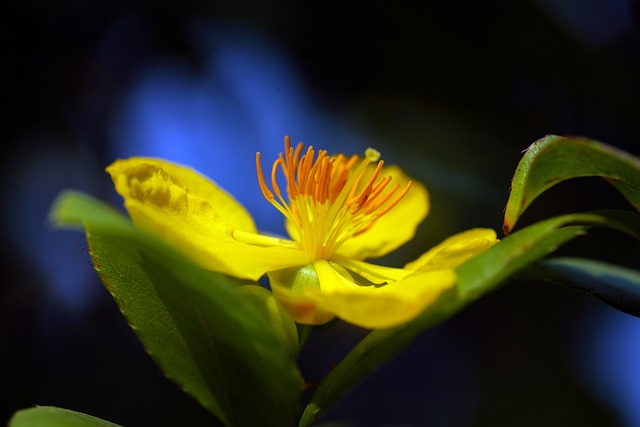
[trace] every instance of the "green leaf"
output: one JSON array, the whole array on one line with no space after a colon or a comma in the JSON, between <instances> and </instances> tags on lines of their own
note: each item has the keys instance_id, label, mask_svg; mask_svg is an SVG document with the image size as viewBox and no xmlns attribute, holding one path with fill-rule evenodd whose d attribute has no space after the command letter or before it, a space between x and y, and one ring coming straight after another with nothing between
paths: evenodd
<instances>
[{"instance_id":1,"label":"green leaf","mask_svg":"<svg viewBox=\"0 0 640 427\"><path fill-rule=\"evenodd\" d=\"M549 219L520 230L507 237L494 247L462 264L457 270L459 280L455 291L446 293L432 306L416 319L406 325L390 329L372 331L321 381L305 410L299 426L309 426L319 412L325 409L339 397L354 386L366 376L407 346L418 334L430 327L448 318L481 296L493 290L515 273L538 261L561 245L582 234L591 226L602 226L617 229L633 235L640 234L640 229L636 229L634 224L638 224L638 215L625 211L603 211L598 213L566 215Z\"/></svg>"},{"instance_id":2,"label":"green leaf","mask_svg":"<svg viewBox=\"0 0 640 427\"><path fill-rule=\"evenodd\" d=\"M9 421L8 427L118 427L118 425L101 419L78 412L55 407L41 406L17 411Z\"/></svg>"},{"instance_id":3,"label":"green leaf","mask_svg":"<svg viewBox=\"0 0 640 427\"><path fill-rule=\"evenodd\" d=\"M597 298L617 309L640 318L640 272L632 269L597 261L579 258L555 258L542 261L517 275L517 279L530 281L537 280L557 284L581 291Z\"/></svg>"},{"instance_id":4,"label":"green leaf","mask_svg":"<svg viewBox=\"0 0 640 427\"><path fill-rule=\"evenodd\" d=\"M507 279L515 273L531 265L553 251L559 246L576 237L585 233L587 229L593 226L608 227L625 233L640 239L640 216L630 211L618 210L603 210L589 213L563 215L545 220L525 228L503 239L498 245L463 264L457 270L459 278L459 291L462 298L466 300L471 300L484 294Z\"/></svg>"},{"instance_id":5,"label":"green leaf","mask_svg":"<svg viewBox=\"0 0 640 427\"><path fill-rule=\"evenodd\" d=\"M510 196L506 208L503 229L506 235L513 229L517 221L528 206L543 192L561 182L572 178L594 176L605 178L612 185L624 196L635 209L640 211L640 159L605 144L584 138L568 138L551 135L537 141L529 147L519 164L512 180Z\"/></svg>"},{"instance_id":6,"label":"green leaf","mask_svg":"<svg viewBox=\"0 0 640 427\"><path fill-rule=\"evenodd\" d=\"M385 362L393 357L410 343L423 329L436 324L453 314L456 310L451 300L452 292L448 292L441 296L438 300L419 320L397 328L377 330L371 332L353 348L349 354L325 376L318 386L302 415L299 426L304 427L310 426L320 412L326 409L341 396L351 389L370 373L376 370Z\"/></svg>"},{"instance_id":7,"label":"green leaf","mask_svg":"<svg viewBox=\"0 0 640 427\"><path fill-rule=\"evenodd\" d=\"M249 304L251 304L254 311L262 316L264 322L268 324L279 339L283 347L287 352L291 360L295 360L298 356L299 350L299 344L297 326L294 320L286 313L284 308L276 301L274 294L270 290L258 285L244 285L237 288Z\"/></svg>"},{"instance_id":8,"label":"green leaf","mask_svg":"<svg viewBox=\"0 0 640 427\"><path fill-rule=\"evenodd\" d=\"M239 282L225 276L204 270L157 238L133 226L127 218L109 206L78 193L65 193L59 197L52 211L52 220L60 226L83 226L87 234L91 257L97 273L146 349L165 373L228 426L281 426L291 424L302 387L302 379L288 351L262 316L255 311L255 306L238 289Z\"/></svg>"}]
</instances>

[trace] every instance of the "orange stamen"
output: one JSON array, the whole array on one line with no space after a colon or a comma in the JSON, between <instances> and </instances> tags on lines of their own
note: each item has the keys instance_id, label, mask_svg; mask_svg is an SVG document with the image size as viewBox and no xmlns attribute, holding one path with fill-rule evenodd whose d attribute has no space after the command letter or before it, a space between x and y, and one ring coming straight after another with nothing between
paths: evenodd
<instances>
[{"instance_id":1,"label":"orange stamen","mask_svg":"<svg viewBox=\"0 0 640 427\"><path fill-rule=\"evenodd\" d=\"M345 157L340 154L336 163L338 163L339 172L335 174L336 176L335 181L331 187L331 202L334 203L336 199L346 184L348 180L349 172L359 157L356 155L351 156L349 160L345 162ZM354 187L358 187L355 184Z\"/></svg>"},{"instance_id":2,"label":"orange stamen","mask_svg":"<svg viewBox=\"0 0 640 427\"><path fill-rule=\"evenodd\" d=\"M349 204L355 203L356 207L352 211L354 214L364 206L368 199L371 193L373 186L379 175L384 162L380 160L373 174L370 178L365 186L360 193L356 196L350 199Z\"/></svg>"},{"instance_id":3,"label":"orange stamen","mask_svg":"<svg viewBox=\"0 0 640 427\"><path fill-rule=\"evenodd\" d=\"M376 212L375 213L374 215L378 218L384 215L388 212L399 203L402 198L407 194L413 183L413 181L409 181L406 187L388 204L381 210Z\"/></svg>"},{"instance_id":4,"label":"orange stamen","mask_svg":"<svg viewBox=\"0 0 640 427\"><path fill-rule=\"evenodd\" d=\"M365 170L363 170L358 176L355 181L350 190L347 199L347 204L350 206L356 198L355 194L365 172Z\"/></svg>"},{"instance_id":5,"label":"orange stamen","mask_svg":"<svg viewBox=\"0 0 640 427\"><path fill-rule=\"evenodd\" d=\"M260 154L258 151L256 154L256 165L259 185L264 197L270 202L275 199L273 193L269 189L265 183L264 176L260 161Z\"/></svg>"},{"instance_id":6,"label":"orange stamen","mask_svg":"<svg viewBox=\"0 0 640 427\"><path fill-rule=\"evenodd\" d=\"M373 202L384 190L391 181L393 179L389 176L384 178L383 178L375 184L369 197L369 203L373 203ZM394 188L393 193L397 190Z\"/></svg>"},{"instance_id":7,"label":"orange stamen","mask_svg":"<svg viewBox=\"0 0 640 427\"><path fill-rule=\"evenodd\" d=\"M276 195L281 196L281 192L279 187L277 183L277 170L278 166L281 162L281 159L277 159L274 163L272 167L271 176L272 187Z\"/></svg>"},{"instance_id":8,"label":"orange stamen","mask_svg":"<svg viewBox=\"0 0 640 427\"><path fill-rule=\"evenodd\" d=\"M271 170L271 189L267 186L260 160L260 153L256 153L256 167L259 185L264 197L297 226L300 246L315 259L329 259L341 244L351 237L364 233L374 225L378 219L394 208L407 193L412 185L411 180L401 192L399 183L388 189L392 180L391 176L379 178L384 164L376 150L367 149L364 157L353 155L347 158L345 155L329 156L326 150L315 151L310 145L304 152L304 145L300 142L293 148L289 137L284 138L284 150L273 163ZM284 199L277 182L279 170L285 178L288 200ZM361 185L369 164L377 161L376 167L365 183Z\"/></svg>"},{"instance_id":9,"label":"orange stamen","mask_svg":"<svg viewBox=\"0 0 640 427\"><path fill-rule=\"evenodd\" d=\"M324 204L329 197L329 186L331 175L332 163L328 157L324 157L322 162L322 166L319 173L318 182L319 184L316 190L316 200L318 200L320 204Z\"/></svg>"},{"instance_id":10,"label":"orange stamen","mask_svg":"<svg viewBox=\"0 0 640 427\"><path fill-rule=\"evenodd\" d=\"M312 165L314 156L315 154L313 148L310 146L300 160L300 164L298 170L298 185L302 192L305 192L306 184L309 177L309 173Z\"/></svg>"},{"instance_id":11,"label":"orange stamen","mask_svg":"<svg viewBox=\"0 0 640 427\"><path fill-rule=\"evenodd\" d=\"M370 202L365 210L365 214L370 214L381 207L385 202L390 199L399 188L399 184L396 184L393 188L384 195L380 195L382 192L378 192L375 197L370 197ZM390 180L386 182L390 182Z\"/></svg>"}]
</instances>

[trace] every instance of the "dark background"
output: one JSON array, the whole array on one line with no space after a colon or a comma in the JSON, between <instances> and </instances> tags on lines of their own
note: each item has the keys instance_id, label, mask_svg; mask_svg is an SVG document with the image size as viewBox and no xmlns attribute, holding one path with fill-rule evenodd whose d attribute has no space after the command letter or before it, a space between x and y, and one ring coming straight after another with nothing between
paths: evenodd
<instances>
[{"instance_id":1,"label":"dark background","mask_svg":"<svg viewBox=\"0 0 640 427\"><path fill-rule=\"evenodd\" d=\"M362 5L343 2L177 2L165 4L109 1L25 2L9 0L3 9L3 96L5 108L2 151L3 279L0 291L0 420L32 404L62 406L126 425L206 425L215 421L161 374L139 344L89 266L82 234L50 230L46 220L47 207L62 188L77 188L119 205L103 168L116 158L137 154L158 156L193 165L231 191L250 209L262 229L282 231L281 219L259 194L252 167L255 150L273 159L285 134L320 148L353 153L372 145L430 187L433 211L412 243L382 261L400 266L452 233L473 227L500 228L510 180L525 147L546 134L583 135L639 155L640 65L639 4L630 0L533 0L481 2L371 2ZM342 421L351 426L561 426L640 425L640 321L572 291L543 284L512 282L430 331L323 415L323 421ZM623 199L599 179L581 179L558 186L534 203L519 226L556 214L605 207L627 207ZM361 332L339 323L312 336L301 361L309 381L317 380ZM595 231L562 249L562 253L588 256L638 268L640 249L634 240L610 231Z\"/></svg>"}]
</instances>

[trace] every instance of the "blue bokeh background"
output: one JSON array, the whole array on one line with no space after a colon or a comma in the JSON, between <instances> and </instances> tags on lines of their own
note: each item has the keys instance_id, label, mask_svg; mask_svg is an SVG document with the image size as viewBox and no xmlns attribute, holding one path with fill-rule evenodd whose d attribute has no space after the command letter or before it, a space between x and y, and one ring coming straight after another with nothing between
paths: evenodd
<instances>
[{"instance_id":1,"label":"blue bokeh background","mask_svg":"<svg viewBox=\"0 0 640 427\"><path fill-rule=\"evenodd\" d=\"M399 266L452 233L476 226L500 228L510 181L523 149L547 133L590 136L638 155L640 136L640 40L637 2L630 0L535 0L484 2L369 3L365 6L335 2L205 2L193 0L164 4L137 2L24 2L8 1L3 88L6 106L2 166L3 283L0 288L0 423L18 409L37 404L67 407L126 425L216 425L209 415L158 372L90 268L82 233L52 231L45 218L52 199L64 188L80 189L115 204L121 204L103 170L114 158L141 155L161 157L193 166L233 193L253 214L261 230L283 233L281 217L261 196L255 179L254 154L261 150L264 159L276 158L285 135L331 152L361 153L368 145L377 148L388 162L398 163L430 188L433 211L413 242L381 261ZM640 426L640 320L618 312L590 298L551 285L513 282L418 338L414 344L323 415L322 420L348 426L602 426ZM523 217L523 225L554 214L604 207L628 207L620 196L598 179L564 183L539 199ZM309 382L317 381L364 332L339 322L314 334L300 362ZM588 256L639 268L640 249L634 240L613 232L597 231L562 249L563 253Z\"/></svg>"}]
</instances>

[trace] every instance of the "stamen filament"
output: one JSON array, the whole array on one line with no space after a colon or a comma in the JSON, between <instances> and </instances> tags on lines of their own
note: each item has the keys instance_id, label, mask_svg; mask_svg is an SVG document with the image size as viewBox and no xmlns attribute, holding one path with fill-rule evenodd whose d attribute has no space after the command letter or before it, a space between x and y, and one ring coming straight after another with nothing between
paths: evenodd
<instances>
[{"instance_id":1,"label":"stamen filament","mask_svg":"<svg viewBox=\"0 0 640 427\"><path fill-rule=\"evenodd\" d=\"M354 155L348 158L343 155L329 156L326 150L315 151L310 145L303 154L303 144L299 143L293 149L289 137L285 137L284 150L274 162L271 171L271 189L267 186L260 162L260 153L256 153L256 166L259 185L264 197L296 226L299 247L308 253L315 259L330 259L338 248L348 239L366 232L384 215L397 205L410 189L412 181L399 193L400 184L396 184L390 191L387 187L392 180L391 176L380 178L384 164L376 150L366 149L364 158ZM277 181L279 169L285 178L288 201L284 199ZM366 183L362 184L368 167L372 162L377 162L376 168L367 179Z\"/></svg>"},{"instance_id":2,"label":"stamen filament","mask_svg":"<svg viewBox=\"0 0 640 427\"><path fill-rule=\"evenodd\" d=\"M375 211L375 216L378 218L383 216L399 203L402 198L407 194L413 183L413 181L409 181L407 185L392 201L387 204L387 206L376 212Z\"/></svg>"},{"instance_id":3,"label":"stamen filament","mask_svg":"<svg viewBox=\"0 0 640 427\"><path fill-rule=\"evenodd\" d=\"M277 170L278 166L280 163L280 159L279 159L274 162L274 163L272 167L271 176L272 187L275 193L279 196L281 195L281 192L279 187L277 183Z\"/></svg>"},{"instance_id":4,"label":"stamen filament","mask_svg":"<svg viewBox=\"0 0 640 427\"><path fill-rule=\"evenodd\" d=\"M369 205L371 206L375 206L374 202L380 194L384 191L388 184L392 179L390 176L381 179L380 181L375 184L373 189L369 197ZM396 187L400 185L398 183L391 192L396 191ZM371 207L370 207L366 210L371 210Z\"/></svg>"},{"instance_id":5,"label":"stamen filament","mask_svg":"<svg viewBox=\"0 0 640 427\"><path fill-rule=\"evenodd\" d=\"M370 178L367 183L363 189L359 194L349 201L349 205L355 203L356 207L351 212L355 214L366 202L371 192L374 183L377 179L379 175L384 162L380 160L374 173Z\"/></svg>"},{"instance_id":6,"label":"stamen filament","mask_svg":"<svg viewBox=\"0 0 640 427\"><path fill-rule=\"evenodd\" d=\"M260 162L260 154L258 151L256 154L256 165L259 183L260 188L265 198L270 202L274 200L274 196L265 183L264 176ZM278 188L275 185L274 188Z\"/></svg>"}]
</instances>

